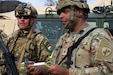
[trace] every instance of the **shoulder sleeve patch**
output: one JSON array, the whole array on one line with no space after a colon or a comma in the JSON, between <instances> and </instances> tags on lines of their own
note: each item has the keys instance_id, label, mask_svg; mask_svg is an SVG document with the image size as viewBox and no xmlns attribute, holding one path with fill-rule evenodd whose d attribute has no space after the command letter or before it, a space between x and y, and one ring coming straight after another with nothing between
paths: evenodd
<instances>
[{"instance_id":1,"label":"shoulder sleeve patch","mask_svg":"<svg viewBox=\"0 0 113 75\"><path fill-rule=\"evenodd\" d=\"M50 51L52 51L52 47L49 43L47 46L47 49Z\"/></svg>"},{"instance_id":2,"label":"shoulder sleeve patch","mask_svg":"<svg viewBox=\"0 0 113 75\"><path fill-rule=\"evenodd\" d=\"M113 62L113 42L110 41L104 38L102 39L101 40L97 49L95 56L95 60L106 61Z\"/></svg>"},{"instance_id":3,"label":"shoulder sleeve patch","mask_svg":"<svg viewBox=\"0 0 113 75\"><path fill-rule=\"evenodd\" d=\"M52 51L53 50L51 45L47 39L45 39L44 44L46 48L48 51Z\"/></svg>"}]
</instances>

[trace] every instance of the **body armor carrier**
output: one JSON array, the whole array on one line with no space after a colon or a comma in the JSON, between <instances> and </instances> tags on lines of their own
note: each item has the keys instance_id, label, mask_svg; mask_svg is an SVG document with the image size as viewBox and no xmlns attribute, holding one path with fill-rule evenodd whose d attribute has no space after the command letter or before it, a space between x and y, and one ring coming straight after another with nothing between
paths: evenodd
<instances>
[{"instance_id":1,"label":"body armor carrier","mask_svg":"<svg viewBox=\"0 0 113 75\"><path fill-rule=\"evenodd\" d=\"M17 52L23 52L21 51L22 49L22 48L25 44L26 43L27 43L25 48L25 52L24 57L22 61L23 62L30 60L33 61L38 62L36 60L38 59L36 53L37 55L37 49L38 49L36 45L36 43L35 36L41 32L36 30L35 30L33 31L32 32L32 33L29 38L27 42L26 41L26 35L21 37L18 35L20 34L19 31L15 32L13 37L11 38L10 39L8 43L7 44L8 48L9 46L9 50L11 50L11 53L16 55L14 56L16 57L15 60L18 61L20 57L19 53L20 54L22 54ZM14 39L14 40L11 39L15 38ZM13 44L10 44L11 43Z\"/></svg>"}]
</instances>

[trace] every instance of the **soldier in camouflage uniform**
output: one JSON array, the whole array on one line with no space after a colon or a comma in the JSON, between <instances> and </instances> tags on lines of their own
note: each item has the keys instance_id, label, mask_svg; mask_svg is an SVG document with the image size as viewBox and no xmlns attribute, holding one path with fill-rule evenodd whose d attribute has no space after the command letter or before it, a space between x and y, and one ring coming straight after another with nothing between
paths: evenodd
<instances>
[{"instance_id":1,"label":"soldier in camouflage uniform","mask_svg":"<svg viewBox=\"0 0 113 75\"><path fill-rule=\"evenodd\" d=\"M7 44L8 47L11 52L11 54L13 54L14 55L17 67L17 69L18 69L20 73L19 75L26 75L25 65L22 64L29 62L28 61L40 62L44 61L48 61L49 57L51 53L51 48L50 48L51 46L48 40L41 32L42 31L37 30L33 28L33 23L34 23L36 18L38 14L36 10L31 4L23 3L21 4L19 4L15 10L15 15L17 19L18 23L19 30L18 30L13 33L12 34L9 38Z\"/></svg>"},{"instance_id":2,"label":"soldier in camouflage uniform","mask_svg":"<svg viewBox=\"0 0 113 75\"><path fill-rule=\"evenodd\" d=\"M66 29L70 29L65 34L61 36L56 45L53 55L53 64L56 64L51 66L50 67L47 71L48 72L53 75L113 75L113 43L108 33L110 33L106 30L101 28L96 28L93 26L88 24L86 20L88 16L89 8L86 2L82 0L59 0L57 6L56 5L57 12L63 24ZM78 39L85 35L86 33L90 33L85 37L81 39L83 40L79 43L81 44L75 44L78 45L76 48L75 45L72 48L71 46L78 41ZM30 74L38 75L38 72L35 71ZM72 54L71 54L70 50L73 48ZM71 61L69 61L69 59L71 56ZM69 50L68 52L68 48L70 48ZM91 31L89 30L94 29ZM66 63L68 62L69 64ZM71 55L69 55L70 53ZM30 70L29 71L30 73Z\"/></svg>"}]
</instances>

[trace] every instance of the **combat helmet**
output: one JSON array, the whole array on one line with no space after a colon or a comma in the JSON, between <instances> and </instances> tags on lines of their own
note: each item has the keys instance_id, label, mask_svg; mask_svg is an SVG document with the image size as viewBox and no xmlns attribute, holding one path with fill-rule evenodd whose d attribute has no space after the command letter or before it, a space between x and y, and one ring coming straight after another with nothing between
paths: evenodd
<instances>
[{"instance_id":1,"label":"combat helmet","mask_svg":"<svg viewBox=\"0 0 113 75\"><path fill-rule=\"evenodd\" d=\"M15 10L15 15L16 17L21 16L30 16L36 18L38 14L35 8L30 4L24 3L22 3L18 5Z\"/></svg>"},{"instance_id":2,"label":"combat helmet","mask_svg":"<svg viewBox=\"0 0 113 75\"><path fill-rule=\"evenodd\" d=\"M89 8L88 4L87 4L86 0L58 0L58 2L56 6L56 9L57 11L62 9L63 8L67 6L77 6L79 8L86 10L86 14L87 13L90 11Z\"/></svg>"},{"instance_id":3,"label":"combat helmet","mask_svg":"<svg viewBox=\"0 0 113 75\"><path fill-rule=\"evenodd\" d=\"M73 28L73 24L74 16L82 18L86 18L85 19L88 17L89 7L86 1L87 0L58 0L58 2L56 6L57 14L60 14L63 8L64 8L69 6L71 9L71 14L69 19L65 25L63 26L67 29L69 29ZM77 8L80 9L82 9L84 11L84 15L81 15L74 12L75 9ZM75 8L75 7L76 7L76 8Z\"/></svg>"}]
</instances>

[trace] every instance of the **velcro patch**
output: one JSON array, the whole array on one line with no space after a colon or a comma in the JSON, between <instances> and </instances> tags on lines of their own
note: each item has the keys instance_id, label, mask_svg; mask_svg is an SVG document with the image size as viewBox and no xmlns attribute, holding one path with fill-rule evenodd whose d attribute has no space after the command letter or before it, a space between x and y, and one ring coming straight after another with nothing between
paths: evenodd
<instances>
[{"instance_id":1,"label":"velcro patch","mask_svg":"<svg viewBox=\"0 0 113 75\"><path fill-rule=\"evenodd\" d=\"M102 39L101 39L97 50L95 56L95 60L106 61L112 62L113 58L113 42L112 41L108 41L108 40L104 38Z\"/></svg>"},{"instance_id":2,"label":"velcro patch","mask_svg":"<svg viewBox=\"0 0 113 75\"><path fill-rule=\"evenodd\" d=\"M47 49L50 51L52 51L52 47L49 43L47 46Z\"/></svg>"}]
</instances>

